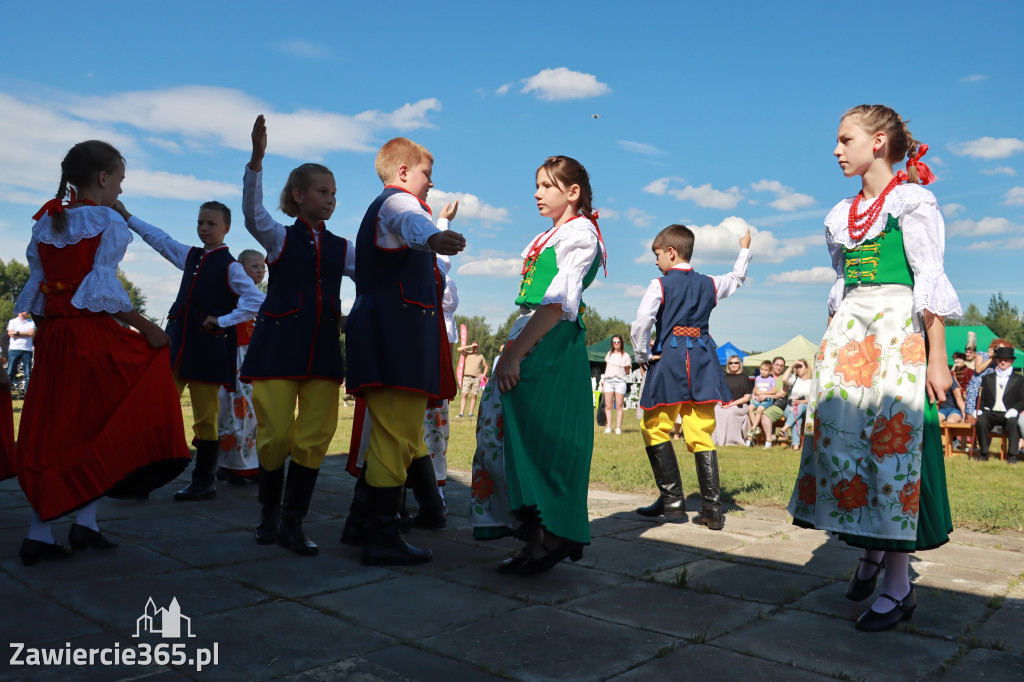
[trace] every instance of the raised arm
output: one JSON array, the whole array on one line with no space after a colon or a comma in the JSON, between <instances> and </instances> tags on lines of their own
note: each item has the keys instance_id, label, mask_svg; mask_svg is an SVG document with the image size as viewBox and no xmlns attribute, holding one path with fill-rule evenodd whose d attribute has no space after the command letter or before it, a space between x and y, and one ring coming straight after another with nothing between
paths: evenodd
<instances>
[{"instance_id":1,"label":"raised arm","mask_svg":"<svg viewBox=\"0 0 1024 682\"><path fill-rule=\"evenodd\" d=\"M275 262L283 250L287 233L285 227L273 219L263 205L262 164L267 145L267 131L264 116L260 114L255 121L251 135L252 141L252 156L244 172L242 205L245 227L256 240L267 250L267 262Z\"/></svg>"},{"instance_id":2,"label":"raised arm","mask_svg":"<svg viewBox=\"0 0 1024 682\"><path fill-rule=\"evenodd\" d=\"M745 280L751 256L750 246L751 240L750 232L748 229L740 240L740 251L731 272L721 276L712 276L716 291L716 300L721 300L729 296L742 286Z\"/></svg>"}]
</instances>

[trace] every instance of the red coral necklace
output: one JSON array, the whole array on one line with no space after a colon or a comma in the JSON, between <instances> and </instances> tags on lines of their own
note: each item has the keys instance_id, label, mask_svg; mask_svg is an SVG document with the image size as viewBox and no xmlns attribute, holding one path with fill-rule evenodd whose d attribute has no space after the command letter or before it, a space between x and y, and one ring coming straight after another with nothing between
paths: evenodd
<instances>
[{"instance_id":1,"label":"red coral necklace","mask_svg":"<svg viewBox=\"0 0 1024 682\"><path fill-rule=\"evenodd\" d=\"M864 237L881 213L886 197L901 181L898 177L894 176L884 189L864 213L858 213L860 203L863 198L863 189L858 193L851 205L848 218L848 231L852 240L857 241Z\"/></svg>"}]
</instances>

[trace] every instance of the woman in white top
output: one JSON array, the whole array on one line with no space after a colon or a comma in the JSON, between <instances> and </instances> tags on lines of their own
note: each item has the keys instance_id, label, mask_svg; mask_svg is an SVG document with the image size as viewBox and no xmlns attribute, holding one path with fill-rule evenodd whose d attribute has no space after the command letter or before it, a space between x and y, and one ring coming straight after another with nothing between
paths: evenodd
<instances>
[{"instance_id":1,"label":"woman in white top","mask_svg":"<svg viewBox=\"0 0 1024 682\"><path fill-rule=\"evenodd\" d=\"M792 381L788 404L785 409L785 427L789 432L793 450L798 450L802 435L803 428L802 424L804 415L806 411L811 387L811 372L807 360L802 359L794 362L790 368L795 375Z\"/></svg>"},{"instance_id":2,"label":"woman in white top","mask_svg":"<svg viewBox=\"0 0 1024 682\"><path fill-rule=\"evenodd\" d=\"M611 349L606 355L606 366L604 372L604 385L606 425L605 434L612 433L611 418L613 406L616 412L616 424L615 433L620 435L623 416L624 397L627 389L626 376L631 370L631 358L624 350L623 336L613 335L611 342Z\"/></svg>"}]
</instances>

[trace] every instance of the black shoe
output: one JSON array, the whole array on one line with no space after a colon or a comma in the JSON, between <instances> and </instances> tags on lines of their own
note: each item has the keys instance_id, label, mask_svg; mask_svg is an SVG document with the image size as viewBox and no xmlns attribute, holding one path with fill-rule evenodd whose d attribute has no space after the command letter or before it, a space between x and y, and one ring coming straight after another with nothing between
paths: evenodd
<instances>
[{"instance_id":1,"label":"black shoe","mask_svg":"<svg viewBox=\"0 0 1024 682\"><path fill-rule=\"evenodd\" d=\"M284 476L285 470L283 466L273 471L269 471L260 466L258 473L258 498L261 505L261 511L260 522L255 532L255 539L258 544L265 545L271 545L278 543L282 510L282 497L284 485Z\"/></svg>"},{"instance_id":2,"label":"black shoe","mask_svg":"<svg viewBox=\"0 0 1024 682\"><path fill-rule=\"evenodd\" d=\"M505 560L497 567L496 571L501 574L512 574L519 573L522 566L532 557L523 550L525 556L515 555Z\"/></svg>"},{"instance_id":3,"label":"black shoe","mask_svg":"<svg viewBox=\"0 0 1024 682\"><path fill-rule=\"evenodd\" d=\"M895 603L896 607L887 613L879 613L869 609L858 618L855 625L858 630L869 632L880 632L892 629L900 622L911 618L917 605L917 598L912 584L909 593L901 601L885 593L879 595Z\"/></svg>"},{"instance_id":4,"label":"black shoe","mask_svg":"<svg viewBox=\"0 0 1024 682\"><path fill-rule=\"evenodd\" d=\"M517 574L522 575L532 575L548 571L565 558L575 562L582 558L583 552L583 544L576 542L565 540L558 547L539 558L529 557L518 567Z\"/></svg>"},{"instance_id":5,"label":"black shoe","mask_svg":"<svg viewBox=\"0 0 1024 682\"><path fill-rule=\"evenodd\" d=\"M369 485L366 481L364 465L353 491L353 497L348 516L346 519L340 539L341 543L350 546L362 547L366 541L365 523L368 516Z\"/></svg>"},{"instance_id":6,"label":"black shoe","mask_svg":"<svg viewBox=\"0 0 1024 682\"><path fill-rule=\"evenodd\" d=\"M1019 453L1008 454L1007 463L1012 465L1018 462Z\"/></svg>"},{"instance_id":7,"label":"black shoe","mask_svg":"<svg viewBox=\"0 0 1024 682\"><path fill-rule=\"evenodd\" d=\"M174 500L179 501L198 501L212 499L216 496L215 475L219 453L219 441L213 440L197 440L196 445L196 453L191 483L184 488L174 493Z\"/></svg>"},{"instance_id":8,"label":"black shoe","mask_svg":"<svg viewBox=\"0 0 1024 682\"><path fill-rule=\"evenodd\" d=\"M100 550L106 550L116 548L118 545L109 541L102 532L77 524L73 524L70 529L68 539L69 545L73 551L80 551L90 548Z\"/></svg>"},{"instance_id":9,"label":"black shoe","mask_svg":"<svg viewBox=\"0 0 1024 682\"><path fill-rule=\"evenodd\" d=\"M230 485L243 486L247 483L248 477L241 476L230 469L223 467L217 467L216 472L216 480L222 481Z\"/></svg>"},{"instance_id":10,"label":"black shoe","mask_svg":"<svg viewBox=\"0 0 1024 682\"><path fill-rule=\"evenodd\" d=\"M685 500L677 462L671 440L657 445L648 446L646 450L660 495L659 499L651 505L636 509L636 513L642 516L651 517L663 516L667 519L677 521L686 521Z\"/></svg>"},{"instance_id":11,"label":"black shoe","mask_svg":"<svg viewBox=\"0 0 1024 682\"><path fill-rule=\"evenodd\" d=\"M318 554L318 546L303 533L302 522L308 511L319 470L302 466L293 461L289 465L285 487L278 544L302 556L313 556Z\"/></svg>"},{"instance_id":12,"label":"black shoe","mask_svg":"<svg viewBox=\"0 0 1024 682\"><path fill-rule=\"evenodd\" d=\"M430 550L413 547L406 542L401 533L398 513L404 488L400 486L386 488L368 486L368 513L365 525L366 541L363 547L362 561L364 565L378 566L397 565L414 565L430 561L433 556Z\"/></svg>"},{"instance_id":13,"label":"black shoe","mask_svg":"<svg viewBox=\"0 0 1024 682\"><path fill-rule=\"evenodd\" d=\"M978 461L988 461L989 459L989 454L987 453L980 453L974 458Z\"/></svg>"},{"instance_id":14,"label":"black shoe","mask_svg":"<svg viewBox=\"0 0 1024 682\"><path fill-rule=\"evenodd\" d=\"M702 501L700 514L694 518L694 523L704 525L711 530L721 530L724 526L724 515L722 514L717 451L711 450L709 451L699 451L694 453L698 482Z\"/></svg>"},{"instance_id":15,"label":"black shoe","mask_svg":"<svg viewBox=\"0 0 1024 682\"><path fill-rule=\"evenodd\" d=\"M23 566L31 566L37 564L42 559L57 559L72 556L72 550L66 546L59 543L49 543L25 538L21 546L19 553Z\"/></svg>"},{"instance_id":16,"label":"black shoe","mask_svg":"<svg viewBox=\"0 0 1024 682\"><path fill-rule=\"evenodd\" d=\"M407 487L411 488L419 507L418 511L411 521L412 527L431 530L440 530L447 527L447 520L445 504L439 492L433 464L429 456L423 456L413 460L407 469Z\"/></svg>"},{"instance_id":17,"label":"black shoe","mask_svg":"<svg viewBox=\"0 0 1024 682\"><path fill-rule=\"evenodd\" d=\"M877 579L884 565L884 558L880 563L862 556L859 560L859 562L872 564L876 566L876 570L870 579L859 579L858 575L860 564L849 582L845 595L847 599L855 602L862 601L870 596L875 590Z\"/></svg>"}]
</instances>

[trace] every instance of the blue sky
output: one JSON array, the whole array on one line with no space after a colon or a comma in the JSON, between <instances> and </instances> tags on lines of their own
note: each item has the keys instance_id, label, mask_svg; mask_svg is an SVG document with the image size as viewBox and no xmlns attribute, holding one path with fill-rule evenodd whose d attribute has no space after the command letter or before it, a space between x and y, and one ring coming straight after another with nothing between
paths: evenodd
<instances>
[{"instance_id":1,"label":"blue sky","mask_svg":"<svg viewBox=\"0 0 1024 682\"><path fill-rule=\"evenodd\" d=\"M677 221L697 228L695 267L708 275L728 271L745 227L754 229L754 257L746 287L719 306L712 318L712 335L748 350L773 348L799 332L816 342L823 332L829 275L822 221L832 204L860 189L857 181L844 179L831 154L840 114L854 104L885 102L905 116L915 137L932 146L926 159L940 179L932 186L947 220L947 271L964 304L986 305L997 290L1024 309L1024 289L1017 277L1024 249L1024 64L1018 48L1024 12L1020 3L888 3L873 9L851 3L462 3L224 2L41 4L0 1L0 258L23 260L33 212L57 190L60 158L77 141L97 137L118 145L129 163L123 200L130 211L192 244L198 204L213 198L226 202L237 214L228 242L236 252L257 246L245 231L240 213L241 181L253 118L266 113L270 132L264 187L270 205L291 168L305 161L322 161L337 175L338 207L329 225L334 232L353 238L366 207L381 189L372 166L375 150L389 138L402 134L425 144L435 155L433 204L458 197L463 205L453 227L467 235L468 250L454 261L463 315L480 314L497 325L513 310L523 245L550 224L537 215L532 196L535 168L550 154L578 157L589 169L610 258L608 273L584 298L601 313L632 320L643 289L657 272L648 245L658 229ZM177 290L180 274L137 239L122 266L149 297L149 314L162 317ZM346 282L342 296L352 299L355 287Z\"/></svg>"}]
</instances>

